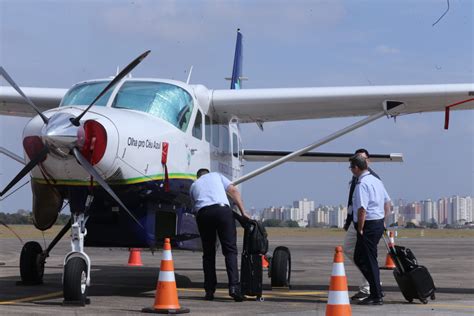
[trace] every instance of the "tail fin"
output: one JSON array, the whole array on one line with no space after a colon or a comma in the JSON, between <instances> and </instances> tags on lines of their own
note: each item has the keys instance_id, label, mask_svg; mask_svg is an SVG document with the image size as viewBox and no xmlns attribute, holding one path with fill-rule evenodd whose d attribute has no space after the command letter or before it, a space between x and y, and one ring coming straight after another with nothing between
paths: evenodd
<instances>
[{"instance_id":1,"label":"tail fin","mask_svg":"<svg viewBox=\"0 0 474 316\"><path fill-rule=\"evenodd\" d=\"M244 78L242 76L242 61L243 57L242 50L242 34L240 33L240 29L237 29L237 35L235 51L233 67L232 75L231 80L231 84L230 89L241 89L242 87L242 83L241 83Z\"/></svg>"}]
</instances>

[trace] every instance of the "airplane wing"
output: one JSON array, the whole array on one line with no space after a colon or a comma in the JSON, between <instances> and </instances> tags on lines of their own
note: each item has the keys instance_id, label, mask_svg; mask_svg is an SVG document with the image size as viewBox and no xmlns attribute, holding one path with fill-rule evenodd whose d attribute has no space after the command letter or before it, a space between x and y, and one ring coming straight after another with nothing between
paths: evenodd
<instances>
[{"instance_id":1,"label":"airplane wing","mask_svg":"<svg viewBox=\"0 0 474 316\"><path fill-rule=\"evenodd\" d=\"M18 93L13 88L1 86L0 89L0 115L4 115L28 117L32 117L36 115L36 113L32 107L28 105ZM58 107L62 98L69 89L41 88L22 87L22 91L38 106L41 112L53 108Z\"/></svg>"},{"instance_id":2,"label":"airplane wing","mask_svg":"<svg viewBox=\"0 0 474 316\"><path fill-rule=\"evenodd\" d=\"M258 122L341 117L371 115L382 111L384 102L391 101L404 104L398 114L404 114L433 111L444 111L445 107L474 98L474 83L461 84L413 85L383 86L326 87L310 88L245 89L241 90L211 90L211 105L219 116L228 117L235 115L243 122ZM452 109L474 109L474 102L465 102Z\"/></svg>"},{"instance_id":3,"label":"airplane wing","mask_svg":"<svg viewBox=\"0 0 474 316\"><path fill-rule=\"evenodd\" d=\"M292 162L348 162L349 158L355 154L353 153L331 153L309 152L289 160ZM258 162L264 162L273 161L293 153L289 151L274 151L252 150L243 150L242 153L243 159L247 161ZM390 154L370 154L370 162L403 162L403 155L400 153L392 153Z\"/></svg>"}]
</instances>

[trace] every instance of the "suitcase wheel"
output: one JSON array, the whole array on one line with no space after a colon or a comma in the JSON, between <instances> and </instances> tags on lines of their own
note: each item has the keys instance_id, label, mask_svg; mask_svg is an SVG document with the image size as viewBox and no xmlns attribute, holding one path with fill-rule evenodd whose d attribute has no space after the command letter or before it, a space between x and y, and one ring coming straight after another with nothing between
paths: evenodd
<instances>
[{"instance_id":1,"label":"suitcase wheel","mask_svg":"<svg viewBox=\"0 0 474 316\"><path fill-rule=\"evenodd\" d=\"M428 302L428 300L426 299L422 299L420 300L423 304L427 304Z\"/></svg>"},{"instance_id":2,"label":"suitcase wheel","mask_svg":"<svg viewBox=\"0 0 474 316\"><path fill-rule=\"evenodd\" d=\"M407 299L409 303L413 303L413 298L409 298L411 299Z\"/></svg>"},{"instance_id":3,"label":"suitcase wheel","mask_svg":"<svg viewBox=\"0 0 474 316\"><path fill-rule=\"evenodd\" d=\"M434 293L430 296L431 300L435 300L436 298L435 293Z\"/></svg>"},{"instance_id":4,"label":"suitcase wheel","mask_svg":"<svg viewBox=\"0 0 474 316\"><path fill-rule=\"evenodd\" d=\"M264 302L264 297L262 296L257 296L256 299L256 301L263 302Z\"/></svg>"}]
</instances>

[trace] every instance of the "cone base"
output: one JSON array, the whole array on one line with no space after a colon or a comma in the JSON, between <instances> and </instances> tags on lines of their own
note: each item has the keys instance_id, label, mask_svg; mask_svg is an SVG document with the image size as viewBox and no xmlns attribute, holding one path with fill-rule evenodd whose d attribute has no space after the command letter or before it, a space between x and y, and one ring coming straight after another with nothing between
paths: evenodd
<instances>
[{"instance_id":1,"label":"cone base","mask_svg":"<svg viewBox=\"0 0 474 316\"><path fill-rule=\"evenodd\" d=\"M143 266L143 264L135 263L130 263L126 265L129 266L134 267Z\"/></svg>"},{"instance_id":2,"label":"cone base","mask_svg":"<svg viewBox=\"0 0 474 316\"><path fill-rule=\"evenodd\" d=\"M149 307L147 308L143 308L142 311L144 313L148 313L167 314L178 314L189 313L190 311L190 310L186 308L174 309L156 309L153 307Z\"/></svg>"},{"instance_id":3,"label":"cone base","mask_svg":"<svg viewBox=\"0 0 474 316\"><path fill-rule=\"evenodd\" d=\"M334 305L330 305L328 304L326 308L326 316L348 316L352 315L351 306L348 304L340 305L338 304Z\"/></svg>"},{"instance_id":4,"label":"cone base","mask_svg":"<svg viewBox=\"0 0 474 316\"><path fill-rule=\"evenodd\" d=\"M379 269L384 270L395 270L395 267L379 267Z\"/></svg>"}]
</instances>

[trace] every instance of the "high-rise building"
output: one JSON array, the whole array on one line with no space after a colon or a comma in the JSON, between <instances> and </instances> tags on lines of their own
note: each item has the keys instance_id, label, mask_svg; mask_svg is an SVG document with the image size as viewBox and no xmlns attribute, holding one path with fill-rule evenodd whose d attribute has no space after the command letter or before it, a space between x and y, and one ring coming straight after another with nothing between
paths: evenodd
<instances>
[{"instance_id":1,"label":"high-rise building","mask_svg":"<svg viewBox=\"0 0 474 316\"><path fill-rule=\"evenodd\" d=\"M294 208L298 208L300 212L298 215L298 220L296 221L302 221L307 224L308 222L308 217L310 212L314 210L314 201L311 201L306 198L302 199L304 200L294 201L293 204Z\"/></svg>"},{"instance_id":2,"label":"high-rise building","mask_svg":"<svg viewBox=\"0 0 474 316\"><path fill-rule=\"evenodd\" d=\"M468 222L472 222L473 220L473 198L469 196L467 196L466 199L466 221Z\"/></svg>"}]
</instances>

